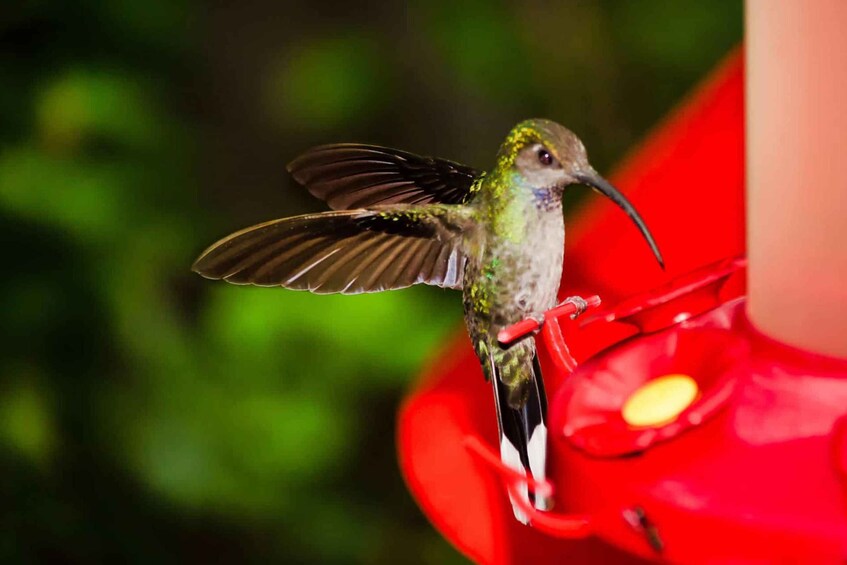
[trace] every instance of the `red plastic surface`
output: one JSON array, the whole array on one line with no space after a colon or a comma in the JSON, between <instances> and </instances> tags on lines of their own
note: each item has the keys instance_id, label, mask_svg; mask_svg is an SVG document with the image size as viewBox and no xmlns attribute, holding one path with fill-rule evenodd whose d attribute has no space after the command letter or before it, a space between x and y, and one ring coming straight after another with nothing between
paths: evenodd
<instances>
[{"instance_id":1,"label":"red plastic surface","mask_svg":"<svg viewBox=\"0 0 847 565\"><path fill-rule=\"evenodd\" d=\"M847 509L844 497L844 438L841 425L847 409L847 361L828 359L794 350L757 334L743 315L743 301L733 301L678 326L616 346L580 366L551 403L555 469L550 479L571 511L590 515L596 534L636 554L674 562L746 562L841 563L847 553ZM621 426L614 408L633 382L646 375L658 376L685 357L691 364L683 368L708 387L722 381L731 384L730 395L720 397L708 419L691 426L684 417L698 410L697 403L684 413L678 437L656 437L675 425L660 427L634 458L614 456L630 448L629 434L640 433ZM635 531L620 518L627 508L643 508L665 545L661 556L650 547L642 532ZM578 430L598 457L589 457L564 433L567 427L593 418L594 423ZM593 396L593 404L575 402L574 394ZM608 380L609 365L615 365L616 382ZM672 340L680 346L666 350ZM706 339L703 330L714 333Z\"/></svg>"},{"instance_id":2,"label":"red plastic surface","mask_svg":"<svg viewBox=\"0 0 847 565\"><path fill-rule=\"evenodd\" d=\"M567 539L581 539L589 536L592 532L590 516L577 514L571 515L563 515L539 511L519 494L518 488L526 485L530 492L549 498L553 496L554 492L551 484L547 481L538 481L514 470L502 463L500 456L487 446L478 438L474 436L467 436L465 440L465 446L494 472L498 474L520 509L528 518L533 525L533 529L555 537Z\"/></svg>"},{"instance_id":3,"label":"red plastic surface","mask_svg":"<svg viewBox=\"0 0 847 565\"><path fill-rule=\"evenodd\" d=\"M660 441L665 441L707 421L726 405L739 380L746 376L747 342L724 325L737 315L739 302L733 301L720 309L690 321L683 326L675 326L657 334L629 341L580 365L554 402L556 420L551 420L552 428L563 435L575 446L594 456L611 457L640 452ZM680 373L692 377L699 387L699 397L672 421L662 426L642 428L629 426L624 420L621 412L626 399L645 383L659 376Z\"/></svg>"},{"instance_id":4,"label":"red plastic surface","mask_svg":"<svg viewBox=\"0 0 847 565\"><path fill-rule=\"evenodd\" d=\"M620 322L634 325L641 333L654 332L682 322L719 306L728 298L738 296L740 287L727 284L733 276L742 280L746 263L746 258L738 257L719 261L695 270L679 277L659 287L627 299L609 309L594 316L584 319L581 323L582 327L595 322Z\"/></svg>"}]
</instances>

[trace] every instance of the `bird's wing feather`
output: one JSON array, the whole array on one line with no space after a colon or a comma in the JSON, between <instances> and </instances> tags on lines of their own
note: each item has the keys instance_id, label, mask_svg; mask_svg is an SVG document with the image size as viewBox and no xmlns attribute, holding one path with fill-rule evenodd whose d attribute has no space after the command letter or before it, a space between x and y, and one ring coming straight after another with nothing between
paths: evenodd
<instances>
[{"instance_id":1,"label":"bird's wing feather","mask_svg":"<svg viewBox=\"0 0 847 565\"><path fill-rule=\"evenodd\" d=\"M405 203L419 205L428 203L463 204L469 201L473 194L473 182L482 174L475 169L446 160L420 156L403 151L371 145L357 144L335 144L316 147L299 156L288 165L289 172L315 196L325 201L335 210L347 210L378 205Z\"/></svg>"},{"instance_id":2,"label":"bird's wing feather","mask_svg":"<svg viewBox=\"0 0 847 565\"><path fill-rule=\"evenodd\" d=\"M433 205L424 208L401 206L312 214L266 222L237 232L212 245L195 262L193 270L208 278L225 280L232 283L262 286L279 286L321 294L330 293L353 294L403 288L420 283L455 289L461 288L465 258L462 248L461 230L466 226L469 210L463 207Z\"/></svg>"}]
</instances>

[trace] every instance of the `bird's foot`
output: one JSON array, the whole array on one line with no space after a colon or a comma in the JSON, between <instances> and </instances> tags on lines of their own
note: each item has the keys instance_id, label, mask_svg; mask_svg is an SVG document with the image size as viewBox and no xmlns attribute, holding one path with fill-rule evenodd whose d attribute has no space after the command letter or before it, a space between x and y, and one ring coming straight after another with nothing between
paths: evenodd
<instances>
[{"instance_id":1,"label":"bird's foot","mask_svg":"<svg viewBox=\"0 0 847 565\"><path fill-rule=\"evenodd\" d=\"M587 310L589 303L583 298L579 296L572 296L565 299L562 303L563 304L569 303L574 305L576 309L571 315L570 313L570 319L574 320Z\"/></svg>"},{"instance_id":2,"label":"bird's foot","mask_svg":"<svg viewBox=\"0 0 847 565\"><path fill-rule=\"evenodd\" d=\"M569 297L560 304L546 312L536 312L528 314L523 320L501 329L496 336L501 348L506 349L518 341L539 333L545 325L547 314L554 320L568 314L573 321L588 309L598 307L601 303L599 296L593 295L586 299L579 296Z\"/></svg>"},{"instance_id":3,"label":"bird's foot","mask_svg":"<svg viewBox=\"0 0 847 565\"><path fill-rule=\"evenodd\" d=\"M537 334L543 326L546 320L545 314L542 312L538 313L533 313L528 315L527 318L533 320L537 323L537 327L533 330L532 334Z\"/></svg>"}]
</instances>

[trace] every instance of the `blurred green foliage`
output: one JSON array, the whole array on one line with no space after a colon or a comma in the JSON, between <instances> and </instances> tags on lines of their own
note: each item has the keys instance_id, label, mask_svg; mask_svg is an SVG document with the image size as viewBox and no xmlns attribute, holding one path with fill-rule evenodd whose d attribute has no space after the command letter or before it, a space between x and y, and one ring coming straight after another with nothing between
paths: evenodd
<instances>
[{"instance_id":1,"label":"blurred green foliage","mask_svg":"<svg viewBox=\"0 0 847 565\"><path fill-rule=\"evenodd\" d=\"M4 562L277 561L303 563L439 563L463 561L425 522L403 486L395 461L394 418L398 404L420 366L461 323L459 296L431 288L356 297L316 296L273 289L237 288L202 280L188 272L194 256L218 237L254 222L324 208L286 178L283 164L312 144L339 141L375 142L487 166L509 126L525 117L545 115L578 131L602 168L616 160L741 38L741 6L738 0L703 3L662 0L578 2L433 2L388 6L255 0L247 3L209 4L187 0L50 2L31 0L4 4L0 26L0 224L7 274L0 281L3 342L0 389L0 448L3 502L0 553Z\"/></svg>"},{"instance_id":2,"label":"blurred green foliage","mask_svg":"<svg viewBox=\"0 0 847 565\"><path fill-rule=\"evenodd\" d=\"M367 37L354 35L345 36L320 37L293 48L292 53L281 56L275 67L268 70L265 102L268 114L276 119L281 128L297 128L317 132L325 131L344 125L362 123L374 112L374 108L386 102L385 92L381 90L382 82L378 55L374 45Z\"/></svg>"}]
</instances>

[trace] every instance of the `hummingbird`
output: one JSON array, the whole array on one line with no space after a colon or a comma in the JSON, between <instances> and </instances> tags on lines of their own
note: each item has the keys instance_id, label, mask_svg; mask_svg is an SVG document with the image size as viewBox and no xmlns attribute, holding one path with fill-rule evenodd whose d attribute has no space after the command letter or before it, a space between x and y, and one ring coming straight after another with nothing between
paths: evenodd
<instances>
[{"instance_id":1,"label":"hummingbird","mask_svg":"<svg viewBox=\"0 0 847 565\"><path fill-rule=\"evenodd\" d=\"M355 294L405 288L418 283L462 291L465 323L485 378L491 383L498 422L500 456L504 465L524 476L543 482L547 464L547 401L534 341L529 338L504 349L496 340L499 330L529 317L543 321L543 313L556 305L563 266L565 232L562 199L565 188L576 184L587 185L610 199L634 221L659 263L664 266L657 244L640 215L626 198L590 166L583 142L571 131L548 119L530 119L515 125L501 145L493 168L485 172L451 161L373 145L347 143L318 146L295 158L286 169L313 195L327 203L332 211L272 220L236 232L205 249L192 268L203 277L239 284L279 287L319 293ZM516 519L527 525L528 519L515 497L519 496L539 510L550 510L551 500L530 493L527 484L509 494Z\"/></svg>"}]
</instances>

